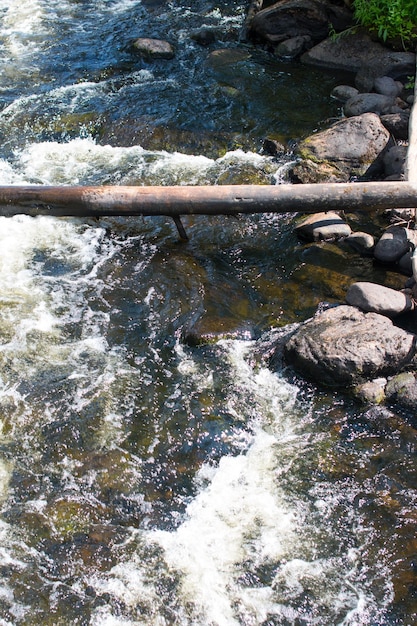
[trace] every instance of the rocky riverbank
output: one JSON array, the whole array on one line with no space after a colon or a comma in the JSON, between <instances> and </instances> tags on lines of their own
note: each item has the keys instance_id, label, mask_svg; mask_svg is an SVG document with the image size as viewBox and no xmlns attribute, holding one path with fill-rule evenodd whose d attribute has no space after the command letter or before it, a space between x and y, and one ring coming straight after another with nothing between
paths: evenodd
<instances>
[{"instance_id":1,"label":"rocky riverbank","mask_svg":"<svg viewBox=\"0 0 417 626\"><path fill-rule=\"evenodd\" d=\"M246 36L258 44L267 47L273 54L323 68L338 69L352 73L352 84L338 86L331 95L341 102L342 117L328 128L302 140L296 148L297 159L289 174L292 183L323 182L343 182L361 180L404 180L404 173L416 61L415 53L395 48L395 42L385 46L362 29L355 27L351 10L345 2L312 0L282 0L275 4L256 2L252 4L246 27ZM387 225L376 235L354 230L349 223L349 214L341 215L335 205L333 213L319 214L300 220L296 227L297 234L303 241L318 242L335 241L342 246L350 246L362 255L371 255L375 262L393 268L404 276L404 289L398 290L365 281L354 283L347 289L345 301L331 307L321 306L315 316L287 334L285 341L279 340L271 362L276 362L279 353L286 364L316 383L348 390L367 403L395 402L411 412L417 409L417 323L416 312L417 292L411 260L417 241L414 209L405 211L398 207L386 214Z\"/></svg>"}]
</instances>

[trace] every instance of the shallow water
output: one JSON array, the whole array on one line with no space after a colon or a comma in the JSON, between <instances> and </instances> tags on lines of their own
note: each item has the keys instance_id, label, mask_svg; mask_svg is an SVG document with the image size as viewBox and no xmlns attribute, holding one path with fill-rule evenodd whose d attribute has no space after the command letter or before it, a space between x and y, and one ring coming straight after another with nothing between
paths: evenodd
<instances>
[{"instance_id":1,"label":"shallow water","mask_svg":"<svg viewBox=\"0 0 417 626\"><path fill-rule=\"evenodd\" d=\"M183 220L191 241L180 243L174 225L165 218L87 220L20 216L0 219L0 625L213 625L391 626L416 623L415 430L409 420L386 409L363 410L348 399L314 389L278 364L273 372L265 355L288 326L312 315L319 303L340 301L350 281L372 277L396 286L404 279L336 246L302 245L293 234L293 216L191 217ZM0 184L186 184L238 182L279 183L292 159L291 143L341 113L328 94L341 78L284 62L239 40L245 9L240 3L184 2L0 0ZM177 48L174 61L145 62L131 54L130 41L139 36L167 37ZM264 136L272 136L290 147L280 160L261 154ZM217 42L205 49L190 39L189 32L204 25L216 31ZM188 345L183 338L194 331L213 337L208 345Z\"/></svg>"}]
</instances>

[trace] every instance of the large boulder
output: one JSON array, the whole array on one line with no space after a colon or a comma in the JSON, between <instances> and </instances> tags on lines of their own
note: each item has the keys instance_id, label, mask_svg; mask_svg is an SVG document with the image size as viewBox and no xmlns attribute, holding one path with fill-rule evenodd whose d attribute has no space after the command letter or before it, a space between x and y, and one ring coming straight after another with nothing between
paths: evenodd
<instances>
[{"instance_id":1,"label":"large boulder","mask_svg":"<svg viewBox=\"0 0 417 626\"><path fill-rule=\"evenodd\" d=\"M360 116L356 116L338 121L328 129L311 135L300 143L298 149L302 158L315 164L322 163L327 167L332 166L339 172L339 182L347 181L353 175L363 175L387 145L390 139L390 134L380 120L379 116L373 113L366 113ZM302 182L311 182L302 178L303 173L302 168L295 166L293 170L295 176Z\"/></svg>"},{"instance_id":2,"label":"large boulder","mask_svg":"<svg viewBox=\"0 0 417 626\"><path fill-rule=\"evenodd\" d=\"M317 41L327 37L329 30L329 18L324 4L316 0L282 0L275 4L258 12L253 18L250 25L250 35L276 45L281 42L295 37L308 36Z\"/></svg>"},{"instance_id":3,"label":"large boulder","mask_svg":"<svg viewBox=\"0 0 417 626\"><path fill-rule=\"evenodd\" d=\"M342 305L322 312L300 326L287 343L284 350L284 361L309 379L328 386L350 386L382 376L394 375L412 361L416 351L416 336L395 326L389 318L375 313L365 313L354 307Z\"/></svg>"},{"instance_id":4,"label":"large boulder","mask_svg":"<svg viewBox=\"0 0 417 626\"><path fill-rule=\"evenodd\" d=\"M386 76L396 79L415 74L415 53L394 51L387 48L380 43L372 39L364 30L359 29L343 37L329 38L322 41L302 55L301 61L306 64L335 69L356 73L355 84L360 91L369 92L374 88L375 80L379 77Z\"/></svg>"}]
</instances>

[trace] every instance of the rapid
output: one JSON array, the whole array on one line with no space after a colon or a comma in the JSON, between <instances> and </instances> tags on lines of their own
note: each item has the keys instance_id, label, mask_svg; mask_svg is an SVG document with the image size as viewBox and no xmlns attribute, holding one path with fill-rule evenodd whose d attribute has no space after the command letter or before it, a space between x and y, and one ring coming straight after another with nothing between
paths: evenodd
<instances>
[{"instance_id":1,"label":"rapid","mask_svg":"<svg viewBox=\"0 0 417 626\"><path fill-rule=\"evenodd\" d=\"M180 242L174 225L167 217L86 219L18 216L0 221L0 626L410 626L416 623L417 590L415 429L411 420L387 408L360 408L350 398L320 390L297 378L279 362L270 368L267 354L288 328L312 315L322 301L336 302L353 273L362 277L376 271L367 260L350 259L350 271L339 251L301 245L293 234L293 216L184 217L189 242ZM0 184L186 184L281 183L294 156L290 145L341 113L328 94L341 77L280 60L240 39L247 7L236 0L171 0L0 0ZM131 42L139 36L169 39L177 49L173 60L144 60L132 53ZM263 154L262 141L270 135L289 148L280 158ZM215 32L215 45L201 47L191 35L201 27ZM219 339L200 345L184 339L197 328Z\"/></svg>"}]
</instances>

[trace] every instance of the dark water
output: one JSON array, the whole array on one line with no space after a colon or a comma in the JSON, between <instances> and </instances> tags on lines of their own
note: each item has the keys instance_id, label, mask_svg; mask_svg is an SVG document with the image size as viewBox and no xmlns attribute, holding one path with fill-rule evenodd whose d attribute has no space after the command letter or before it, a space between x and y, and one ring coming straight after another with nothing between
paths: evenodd
<instances>
[{"instance_id":1,"label":"dark water","mask_svg":"<svg viewBox=\"0 0 417 626\"><path fill-rule=\"evenodd\" d=\"M390 410L358 407L351 400L316 390L280 367L273 372L264 356L289 325L310 317L320 302L339 302L352 280L369 279L402 286L403 278L336 246L304 246L293 236L293 216L257 215L239 219L198 217L183 219L190 241L180 244L174 225L164 218L91 220L17 217L0 219L0 578L0 625L49 625L374 626L413 625L416 621L416 480L415 431L409 419ZM285 178L293 142L341 114L328 93L343 78L282 61L239 40L246 9L240 2L181 2L0 0L0 183L217 184L239 182L274 184ZM130 43L138 36L167 38L177 50L173 61L144 61L133 54ZM266 135L290 146L280 160L261 154ZM190 38L193 30L204 27L213 30L216 42L205 48ZM192 347L182 339L192 331L223 338Z\"/></svg>"}]
</instances>

